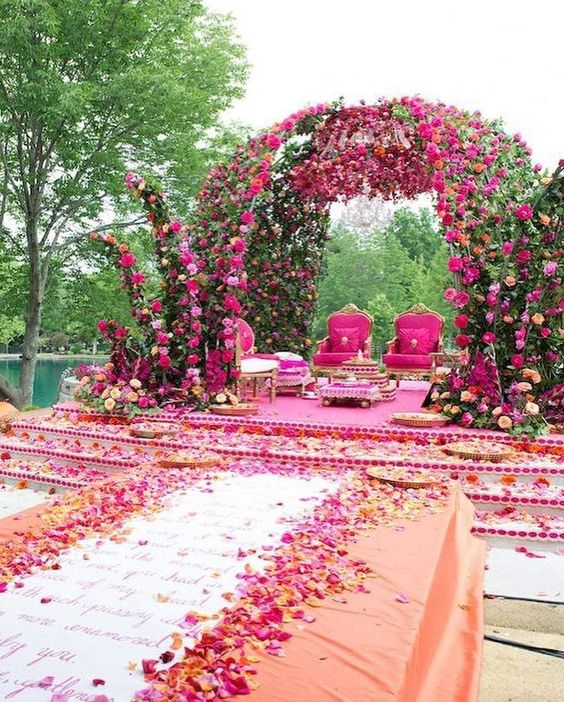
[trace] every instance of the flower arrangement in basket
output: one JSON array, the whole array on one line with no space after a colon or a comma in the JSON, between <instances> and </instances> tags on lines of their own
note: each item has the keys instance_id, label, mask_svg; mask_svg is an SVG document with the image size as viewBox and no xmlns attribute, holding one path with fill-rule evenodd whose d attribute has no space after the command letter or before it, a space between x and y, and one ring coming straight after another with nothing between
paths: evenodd
<instances>
[{"instance_id":1,"label":"flower arrangement in basket","mask_svg":"<svg viewBox=\"0 0 564 702\"><path fill-rule=\"evenodd\" d=\"M242 416L254 414L258 413L258 407L254 404L240 401L237 395L226 390L215 395L213 399L213 403L210 407L212 413L233 416Z\"/></svg>"}]
</instances>

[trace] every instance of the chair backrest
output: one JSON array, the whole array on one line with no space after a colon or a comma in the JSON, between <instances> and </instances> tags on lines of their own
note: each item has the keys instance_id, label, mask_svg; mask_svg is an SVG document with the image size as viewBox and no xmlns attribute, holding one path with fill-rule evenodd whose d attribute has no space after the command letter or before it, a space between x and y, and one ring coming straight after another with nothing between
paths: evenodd
<instances>
[{"instance_id":1,"label":"chair backrest","mask_svg":"<svg viewBox=\"0 0 564 702\"><path fill-rule=\"evenodd\" d=\"M422 304L416 304L413 307L397 316L395 322L395 327L396 335L399 340L401 330L410 329L426 330L431 344L430 352L436 351L442 337L444 322L443 316L431 310Z\"/></svg>"},{"instance_id":2,"label":"chair backrest","mask_svg":"<svg viewBox=\"0 0 564 702\"><path fill-rule=\"evenodd\" d=\"M255 345L255 336L252 327L244 320L239 318L236 322L238 329L238 341L241 353L244 356L252 353Z\"/></svg>"},{"instance_id":3,"label":"chair backrest","mask_svg":"<svg viewBox=\"0 0 564 702\"><path fill-rule=\"evenodd\" d=\"M327 320L328 335L330 339L334 334L339 335L338 330L351 328L358 329L358 337L359 347L362 348L365 342L371 337L373 321L371 316L366 312L361 311L353 304L348 304L340 310L330 315Z\"/></svg>"}]
</instances>

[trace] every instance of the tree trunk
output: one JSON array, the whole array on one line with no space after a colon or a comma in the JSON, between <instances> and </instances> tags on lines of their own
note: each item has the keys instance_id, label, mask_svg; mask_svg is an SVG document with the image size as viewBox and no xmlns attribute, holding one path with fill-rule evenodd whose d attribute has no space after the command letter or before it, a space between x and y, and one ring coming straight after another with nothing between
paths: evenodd
<instances>
[{"instance_id":1,"label":"tree trunk","mask_svg":"<svg viewBox=\"0 0 564 702\"><path fill-rule=\"evenodd\" d=\"M25 330L21 360L19 386L20 394L18 408L31 403L33 398L33 387L39 342L42 307L44 291L44 273L41 264L38 240L37 223L31 218L27 226L27 235L30 265L29 274L29 293L25 324Z\"/></svg>"}]
</instances>

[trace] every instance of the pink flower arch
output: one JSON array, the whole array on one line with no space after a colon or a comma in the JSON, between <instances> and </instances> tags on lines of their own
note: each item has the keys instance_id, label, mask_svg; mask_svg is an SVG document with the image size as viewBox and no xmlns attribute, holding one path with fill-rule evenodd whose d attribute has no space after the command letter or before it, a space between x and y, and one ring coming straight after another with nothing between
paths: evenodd
<instances>
[{"instance_id":1,"label":"pink flower arch","mask_svg":"<svg viewBox=\"0 0 564 702\"><path fill-rule=\"evenodd\" d=\"M531 151L521 137L505 135L499 124L455 108L416 97L381 101L375 105L322 104L299 111L238 148L231 161L212 168L200 190L198 207L193 222L185 227L168 215L160 187L129 173L125 184L143 202L151 222L163 291L157 302L144 299L145 274L135 269L135 257L109 236L100 236L112 252L131 298L133 317L145 333L163 400L181 387L186 401L201 400L236 381L233 318L244 315L253 327L261 348L287 348L307 354L332 202L364 194L388 199L412 198L422 193L433 193L442 233L452 250L449 265L454 284L444 293L458 311L456 344L466 351L468 362L441 387L435 395L435 407L464 423L534 434L544 429L542 396L555 385L562 366L562 201L564 196L563 161L551 178L531 162Z\"/></svg>"}]
</instances>

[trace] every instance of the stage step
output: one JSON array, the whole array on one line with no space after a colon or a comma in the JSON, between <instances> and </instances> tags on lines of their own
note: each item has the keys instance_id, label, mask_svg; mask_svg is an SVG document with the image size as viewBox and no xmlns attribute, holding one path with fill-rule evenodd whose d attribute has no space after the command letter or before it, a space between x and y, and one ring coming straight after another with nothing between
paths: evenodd
<instances>
[{"instance_id":1,"label":"stage step","mask_svg":"<svg viewBox=\"0 0 564 702\"><path fill-rule=\"evenodd\" d=\"M216 417L209 417L211 426L205 427L203 419L174 437L156 440L133 437L126 426L77 421L79 415L50 417L14 422L11 435L0 437L0 474L7 457L40 462L52 459L77 471L80 465L85 472L127 470L144 461L149 461L174 450L208 448L228 458L303 464L336 469L363 469L369 466L402 466L433 470L457 480L477 509L474 532L489 539L499 538L505 541L533 540L537 543L561 544L564 537L564 464L549 445L539 453L515 453L518 462L491 463L456 459L445 455L436 443L426 445L419 433L401 440L394 438L384 441L367 438L334 439L331 443L315 437L251 434L238 434L230 424L218 422ZM13 478L27 479L35 472L22 470ZM79 486L68 483L69 488Z\"/></svg>"}]
</instances>

